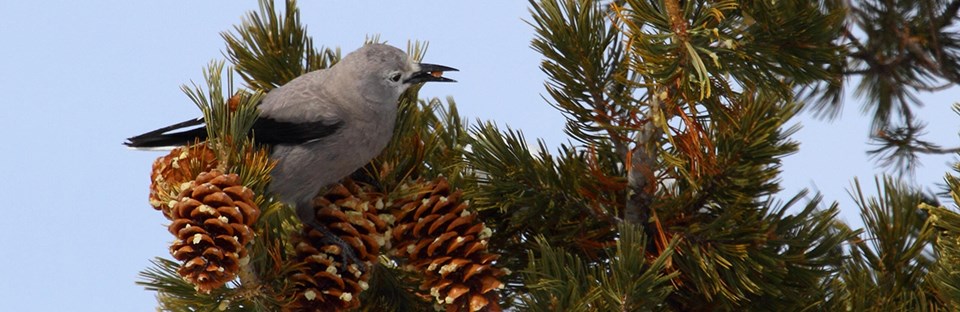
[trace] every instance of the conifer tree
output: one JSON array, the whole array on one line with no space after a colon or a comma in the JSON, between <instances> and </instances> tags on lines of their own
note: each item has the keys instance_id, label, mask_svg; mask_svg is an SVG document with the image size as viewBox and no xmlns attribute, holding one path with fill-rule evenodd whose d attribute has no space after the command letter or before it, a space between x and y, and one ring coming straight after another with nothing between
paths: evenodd
<instances>
[{"instance_id":1,"label":"conifer tree","mask_svg":"<svg viewBox=\"0 0 960 312\"><path fill-rule=\"evenodd\" d=\"M390 145L367 166L315 198L317 217L354 248L360 259L371 264L366 272L345 264L337 248L323 244L319 233L299 223L290 210L265 191L272 165L265 150L247 137L261 95L308 71L326 68L340 60L339 49L316 47L301 24L295 1L287 0L283 8L262 0L261 7L224 35L229 69L214 61L206 71L206 87L183 88L205 115L210 138L157 159L152 173L151 202L170 221L172 260L161 258L142 274L141 285L156 292L160 311L503 311L718 311L953 310L960 302L959 246L960 214L892 175L877 179L876 196L865 194L857 183L852 191L867 228L853 230L835 218L840 208L805 194L785 194L779 185L781 158L798 150L787 121L806 111L833 117L849 76L862 76L858 89L872 112L881 159L900 168L910 168L922 153L956 152L919 139L922 122L909 109L918 103L911 95L958 83L960 41L953 27L960 1L935 0L801 1L736 0L530 0L531 47L543 55L541 68L548 76L543 97L564 115L569 143L553 148L538 140L534 148L520 131L491 122L468 123L458 113L454 99L420 99L414 87L401 97L396 131ZM958 178L947 175L947 186L956 201L960 192ZM411 42L407 52L419 60L427 45ZM243 89L233 90L233 76L243 79Z\"/></svg>"}]
</instances>

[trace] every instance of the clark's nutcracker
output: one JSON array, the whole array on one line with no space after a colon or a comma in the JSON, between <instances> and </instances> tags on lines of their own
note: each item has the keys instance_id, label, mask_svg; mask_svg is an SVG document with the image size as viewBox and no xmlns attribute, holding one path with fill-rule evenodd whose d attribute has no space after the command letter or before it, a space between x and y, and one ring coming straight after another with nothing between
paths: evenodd
<instances>
[{"instance_id":1,"label":"clark's nutcracker","mask_svg":"<svg viewBox=\"0 0 960 312\"><path fill-rule=\"evenodd\" d=\"M445 71L457 71L451 67L415 62L400 49L385 44L368 44L346 56L332 67L307 73L269 92L258 107L260 114L252 129L255 142L272 146L271 157L278 162L271 173L272 180L267 190L283 201L295 205L297 214L302 222L320 230L344 251L345 260L357 262L351 247L316 222L311 201L323 187L337 182L366 164L383 150L392 136L398 107L399 96L412 85L429 81L456 82L440 75ZM198 118L129 138L124 144L133 148L145 149L183 145L207 138L204 127L184 129L203 125L203 118Z\"/></svg>"}]
</instances>

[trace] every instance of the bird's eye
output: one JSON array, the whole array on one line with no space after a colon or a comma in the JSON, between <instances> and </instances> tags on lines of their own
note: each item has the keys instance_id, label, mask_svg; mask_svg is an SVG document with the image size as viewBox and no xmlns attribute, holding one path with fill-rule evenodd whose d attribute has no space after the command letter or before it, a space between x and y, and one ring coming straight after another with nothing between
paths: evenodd
<instances>
[{"instance_id":1,"label":"bird's eye","mask_svg":"<svg viewBox=\"0 0 960 312\"><path fill-rule=\"evenodd\" d=\"M397 74L393 74L390 78L393 82L399 82L402 77L403 76L399 73L395 73Z\"/></svg>"}]
</instances>

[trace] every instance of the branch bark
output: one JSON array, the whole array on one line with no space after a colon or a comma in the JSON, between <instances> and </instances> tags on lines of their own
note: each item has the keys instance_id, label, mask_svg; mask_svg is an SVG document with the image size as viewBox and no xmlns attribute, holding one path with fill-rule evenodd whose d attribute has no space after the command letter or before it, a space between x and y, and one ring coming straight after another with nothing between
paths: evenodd
<instances>
[{"instance_id":1,"label":"branch bark","mask_svg":"<svg viewBox=\"0 0 960 312\"><path fill-rule=\"evenodd\" d=\"M645 228L648 228L647 224L650 217L650 211L656 189L656 182L654 172L657 165L657 145L656 140L663 135L662 130L655 125L651 120L655 114L659 114L659 102L654 96L651 101L651 109L648 113L647 121L638 132L636 139L637 145L626 159L630 160L628 175L629 194L624 213L624 221L633 224L643 224Z\"/></svg>"},{"instance_id":2,"label":"branch bark","mask_svg":"<svg viewBox=\"0 0 960 312\"><path fill-rule=\"evenodd\" d=\"M647 113L646 121L638 132L635 140L636 145L627 157L629 161L628 174L628 188L629 192L624 211L624 222L643 225L648 234L652 230L648 224L651 214L651 207L656 191L656 183L655 174L657 167L657 141L664 133L653 120L661 117L661 100L655 92L650 98L650 109ZM679 0L665 0L665 8L668 15L672 30L679 40L678 47L683 47L682 43L688 40L688 24L684 17ZM681 62L685 59L686 49L678 48ZM665 88L675 88L676 83L665 83ZM676 94L676 92L668 92L668 94ZM669 115L665 118L669 121Z\"/></svg>"}]
</instances>

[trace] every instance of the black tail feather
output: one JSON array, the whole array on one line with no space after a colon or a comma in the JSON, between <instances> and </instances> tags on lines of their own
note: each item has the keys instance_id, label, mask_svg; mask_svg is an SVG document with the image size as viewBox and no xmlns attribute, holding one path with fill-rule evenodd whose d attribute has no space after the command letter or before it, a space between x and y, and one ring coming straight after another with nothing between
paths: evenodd
<instances>
[{"instance_id":1,"label":"black tail feather","mask_svg":"<svg viewBox=\"0 0 960 312\"><path fill-rule=\"evenodd\" d=\"M168 133L168 132L194 126L199 126L204 124L203 118L198 118L165 127L139 135L129 138L123 144L129 147L136 148L150 148L180 146L190 144L198 140L202 141L206 139L207 135L206 128L202 127L176 132Z\"/></svg>"},{"instance_id":2,"label":"black tail feather","mask_svg":"<svg viewBox=\"0 0 960 312\"><path fill-rule=\"evenodd\" d=\"M254 138L259 144L271 145L280 144L301 144L321 140L334 134L344 125L343 121L337 120L321 120L309 122L294 122L278 121L271 118L259 117L252 126ZM191 144L198 140L202 141L207 139L207 132L203 118L196 118L148 132L128 139L124 144L133 148L151 148L181 146ZM184 130L183 129L196 126L200 127Z\"/></svg>"}]
</instances>

